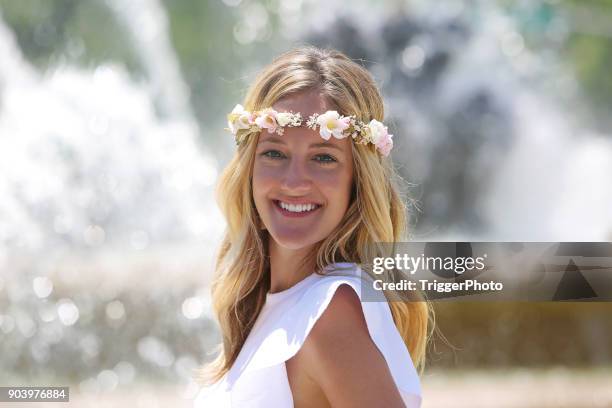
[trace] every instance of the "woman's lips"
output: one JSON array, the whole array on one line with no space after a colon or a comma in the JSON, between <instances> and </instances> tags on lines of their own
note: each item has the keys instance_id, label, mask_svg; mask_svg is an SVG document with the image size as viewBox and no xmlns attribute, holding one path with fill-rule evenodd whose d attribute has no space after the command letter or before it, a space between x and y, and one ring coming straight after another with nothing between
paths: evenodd
<instances>
[{"instance_id":1,"label":"woman's lips","mask_svg":"<svg viewBox=\"0 0 612 408\"><path fill-rule=\"evenodd\" d=\"M273 200L274 206L282 215L287 217L294 218L301 218L306 217L313 214L314 213L318 212L322 206L317 204L317 207L314 209L309 211L295 212L290 211L285 209L280 206L280 201L278 200Z\"/></svg>"}]
</instances>

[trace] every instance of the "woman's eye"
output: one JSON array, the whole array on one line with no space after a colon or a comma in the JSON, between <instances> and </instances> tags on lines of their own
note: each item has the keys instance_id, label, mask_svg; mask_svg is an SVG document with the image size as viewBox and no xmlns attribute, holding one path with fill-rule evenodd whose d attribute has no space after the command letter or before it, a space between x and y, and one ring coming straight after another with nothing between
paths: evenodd
<instances>
[{"instance_id":1,"label":"woman's eye","mask_svg":"<svg viewBox=\"0 0 612 408\"><path fill-rule=\"evenodd\" d=\"M276 159L284 157L284 156L281 152L274 150L270 150L261 154L262 156L274 159Z\"/></svg>"},{"instance_id":2,"label":"woman's eye","mask_svg":"<svg viewBox=\"0 0 612 408\"><path fill-rule=\"evenodd\" d=\"M319 163L326 164L333 163L337 161L334 157L328 154L319 154L315 156L314 160ZM286 157L282 152L275 150L270 150L262 153L261 152L261 156L271 159L282 159Z\"/></svg>"},{"instance_id":3,"label":"woman's eye","mask_svg":"<svg viewBox=\"0 0 612 408\"><path fill-rule=\"evenodd\" d=\"M326 154L320 154L316 156L316 161L327 164L328 163L333 163L337 161L333 156Z\"/></svg>"}]
</instances>

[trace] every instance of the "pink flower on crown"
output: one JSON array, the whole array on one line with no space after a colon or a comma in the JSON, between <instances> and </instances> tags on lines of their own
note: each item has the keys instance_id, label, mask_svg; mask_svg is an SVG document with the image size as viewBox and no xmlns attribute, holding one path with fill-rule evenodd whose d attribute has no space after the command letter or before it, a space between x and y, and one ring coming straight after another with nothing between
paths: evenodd
<instances>
[{"instance_id":1,"label":"pink flower on crown","mask_svg":"<svg viewBox=\"0 0 612 408\"><path fill-rule=\"evenodd\" d=\"M376 146L383 156L388 156L390 152L393 147L393 141L392 139L393 135L389 134Z\"/></svg>"},{"instance_id":2,"label":"pink flower on crown","mask_svg":"<svg viewBox=\"0 0 612 408\"><path fill-rule=\"evenodd\" d=\"M262 129L267 129L269 133L273 133L276 131L278 124L276 118L276 112L271 107L260 112L255 120L255 124Z\"/></svg>"},{"instance_id":3,"label":"pink flower on crown","mask_svg":"<svg viewBox=\"0 0 612 408\"><path fill-rule=\"evenodd\" d=\"M381 153L386 157L390 152L393 146L393 135L388 133L388 128L378 121L373 118L368 125L368 129L367 133L371 141Z\"/></svg>"},{"instance_id":4,"label":"pink flower on crown","mask_svg":"<svg viewBox=\"0 0 612 408\"><path fill-rule=\"evenodd\" d=\"M319 126L319 132L322 138L328 141L332 135L337 139L341 139L347 136L347 135L343 133L350 125L350 117L341 117L337 111L327 111L327 112L317 117L316 122Z\"/></svg>"}]
</instances>

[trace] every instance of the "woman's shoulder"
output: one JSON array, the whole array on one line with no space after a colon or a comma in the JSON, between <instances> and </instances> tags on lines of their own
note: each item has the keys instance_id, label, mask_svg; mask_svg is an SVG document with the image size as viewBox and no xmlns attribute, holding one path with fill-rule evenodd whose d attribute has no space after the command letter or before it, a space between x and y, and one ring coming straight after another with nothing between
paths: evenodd
<instances>
[{"instance_id":1,"label":"woman's shoulder","mask_svg":"<svg viewBox=\"0 0 612 408\"><path fill-rule=\"evenodd\" d=\"M356 293L349 285L341 284L335 291L329 304L308 335L296 357L295 364L323 389L327 390L328 398L332 403L350 405L358 401L365 406L383 405L389 407L402 405L400 392L394 385L394 379L384 357L370 334L360 300Z\"/></svg>"},{"instance_id":2,"label":"woman's shoulder","mask_svg":"<svg viewBox=\"0 0 612 408\"><path fill-rule=\"evenodd\" d=\"M316 324L319 328L328 327L336 333L340 332L341 325L348 333L381 336L386 336L397 333L389 305L383 293L372 296L370 289L372 288L370 275L363 273L359 265L354 263L337 263L326 268L323 274L314 275L289 308L283 310L283 317L273 324L295 340L294 345L299 346L290 353L295 353L311 333ZM319 330L319 334L326 335L326 330Z\"/></svg>"},{"instance_id":3,"label":"woman's shoulder","mask_svg":"<svg viewBox=\"0 0 612 408\"><path fill-rule=\"evenodd\" d=\"M370 374L388 370L403 395L411 394L416 396L420 395L420 383L408 350L395 325L388 301L382 293L363 295L372 289L371 278L362 272L356 264L352 274L344 275L331 274L320 278L303 297L300 302L303 308L302 322L308 322L307 327L302 326L303 334L301 345L302 355L307 357L300 360L313 364L314 372L331 374L335 369L335 376L345 375L347 371L357 374L354 384L362 384L367 389L362 380ZM369 367L373 369L367 372L349 370L354 361L360 361L359 367ZM383 389L390 383L378 382L378 378L370 378L372 384L377 384Z\"/></svg>"},{"instance_id":4,"label":"woman's shoulder","mask_svg":"<svg viewBox=\"0 0 612 408\"><path fill-rule=\"evenodd\" d=\"M248 345L255 350L248 365L252 368L259 368L284 361L290 358L298 352L314 326L329 306L332 299L341 306L350 303L356 308L361 309L360 297L361 273L359 266L355 264L344 263L325 268L322 274L313 274L297 285L296 290L289 289L290 292L268 295L266 309L256 324Z\"/></svg>"},{"instance_id":5,"label":"woman's shoulder","mask_svg":"<svg viewBox=\"0 0 612 408\"><path fill-rule=\"evenodd\" d=\"M333 282L337 282L329 296L328 303L317 317L316 323L311 330L308 338L316 344L320 342L324 342L337 335L352 334L353 336L368 335L367 326L360 299L354 287L341 280L328 280L327 285Z\"/></svg>"},{"instance_id":6,"label":"woman's shoulder","mask_svg":"<svg viewBox=\"0 0 612 408\"><path fill-rule=\"evenodd\" d=\"M396 329L388 301L382 292L373 292L372 278L361 270L358 264L343 264L344 268L341 272L336 269L320 277L307 288L297 305L297 309L303 310L305 315L303 320L310 323L306 334L310 333L314 324L324 317L327 322L333 323L339 321L355 329L363 324L366 336L369 332L396 331Z\"/></svg>"}]
</instances>

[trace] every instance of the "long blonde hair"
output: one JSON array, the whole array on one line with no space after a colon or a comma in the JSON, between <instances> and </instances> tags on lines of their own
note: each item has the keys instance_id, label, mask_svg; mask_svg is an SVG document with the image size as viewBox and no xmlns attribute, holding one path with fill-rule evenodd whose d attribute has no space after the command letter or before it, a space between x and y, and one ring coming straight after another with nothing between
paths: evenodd
<instances>
[{"instance_id":1,"label":"long blonde hair","mask_svg":"<svg viewBox=\"0 0 612 408\"><path fill-rule=\"evenodd\" d=\"M254 134L238 146L236 153L220 177L217 190L217 201L227 221L227 229L218 254L212 286L213 307L220 326L222 338L222 350L218 357L200 371L199 380L205 383L218 380L231 368L263 306L270 283L267 240L269 232L262 230L252 195L252 172L258 135ZM303 262L314 262L316 273L321 273L326 265L336 262L351 262L362 264L376 252L378 243L403 241L406 237L406 207L401 197L398 183L400 179L389 160L379 155L373 146L352 143L354 162L353 192L349 206L343 220L329 236L317 244ZM316 89L343 115L354 115L366 123L373 119L384 121L384 107L382 98L373 79L368 71L338 51L321 49L309 46L294 49L279 56L259 74L250 88L243 103L246 110L252 111L269 107L285 96L305 90ZM431 311L427 302L419 299L415 301L395 301L389 302L394 321L409 350L415 366L423 368Z\"/></svg>"}]
</instances>

